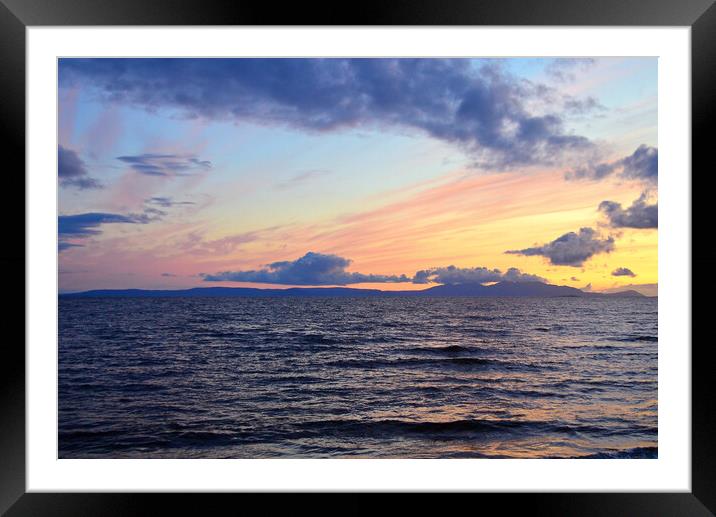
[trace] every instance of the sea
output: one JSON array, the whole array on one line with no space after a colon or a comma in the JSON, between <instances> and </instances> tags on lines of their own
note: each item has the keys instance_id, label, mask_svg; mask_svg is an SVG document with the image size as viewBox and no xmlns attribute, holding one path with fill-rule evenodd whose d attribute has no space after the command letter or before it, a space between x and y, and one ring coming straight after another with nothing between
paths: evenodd
<instances>
[{"instance_id":1,"label":"sea","mask_svg":"<svg viewBox=\"0 0 716 517\"><path fill-rule=\"evenodd\" d=\"M59 300L58 457L65 458L652 458L658 457L657 345L657 298L444 298L390 297L337 298L186 298L83 298Z\"/></svg>"}]
</instances>

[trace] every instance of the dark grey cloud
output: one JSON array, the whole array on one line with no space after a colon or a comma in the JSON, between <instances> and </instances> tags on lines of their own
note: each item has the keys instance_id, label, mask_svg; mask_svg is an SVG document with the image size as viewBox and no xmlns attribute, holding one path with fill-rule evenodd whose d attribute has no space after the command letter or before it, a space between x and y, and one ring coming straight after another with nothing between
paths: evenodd
<instances>
[{"instance_id":1,"label":"dark grey cloud","mask_svg":"<svg viewBox=\"0 0 716 517\"><path fill-rule=\"evenodd\" d=\"M88 172L83 161L76 152L59 145L58 148L58 176L61 178L69 178L82 176L86 176Z\"/></svg>"},{"instance_id":2,"label":"dark grey cloud","mask_svg":"<svg viewBox=\"0 0 716 517\"><path fill-rule=\"evenodd\" d=\"M528 256L544 256L554 265L564 265L578 267L594 255L601 253L608 253L614 250L614 237L601 238L594 229L585 227L576 232L569 232L546 244L520 250L511 250L504 252L510 254L518 254Z\"/></svg>"},{"instance_id":3,"label":"dark grey cloud","mask_svg":"<svg viewBox=\"0 0 716 517\"><path fill-rule=\"evenodd\" d=\"M95 212L71 215L62 215L58 216L58 233L59 237L58 250L63 251L73 247L83 247L83 244L66 240L69 239L81 239L98 235L102 233L101 227L106 224L146 224L160 219L164 213L160 211L151 209L146 209L144 213L126 215L110 213Z\"/></svg>"},{"instance_id":4,"label":"dark grey cloud","mask_svg":"<svg viewBox=\"0 0 716 517\"><path fill-rule=\"evenodd\" d=\"M201 274L205 281L223 281L248 282L293 285L342 285L362 283L383 283L412 282L418 284L436 283L445 284L471 284L503 281L524 282L546 282L545 278L521 272L518 268L511 268L504 272L498 269L489 269L484 267L466 268L459 268L455 266L432 268L416 272L412 278L405 275L378 275L347 272L346 268L351 264L351 260L335 255L310 252L295 261L274 262L259 270L237 271L226 271L213 274Z\"/></svg>"},{"instance_id":5,"label":"dark grey cloud","mask_svg":"<svg viewBox=\"0 0 716 517\"><path fill-rule=\"evenodd\" d=\"M81 244L68 242L60 239L59 241L58 239L58 252L61 252L74 247L83 247L83 245Z\"/></svg>"},{"instance_id":6,"label":"dark grey cloud","mask_svg":"<svg viewBox=\"0 0 716 517\"><path fill-rule=\"evenodd\" d=\"M481 66L465 59L60 59L61 86L84 85L107 101L125 103L151 110L168 109L193 117L228 120L247 120L262 124L281 124L312 131L327 131L363 125L394 126L422 131L433 137L462 147L474 160L475 165L500 169L523 166L564 164L564 157L595 150L588 138L568 132L560 112L535 112L530 101L541 100L545 87L512 76L494 60L483 61ZM152 163L132 162L142 174L158 174L166 171Z\"/></svg>"},{"instance_id":7,"label":"dark grey cloud","mask_svg":"<svg viewBox=\"0 0 716 517\"><path fill-rule=\"evenodd\" d=\"M60 236L77 237L82 237L96 235L101 233L100 226L104 224L126 223L131 224L143 223L148 222L139 217L132 215L126 215L107 213L93 213L95 212L72 215L60 215L58 218L58 232Z\"/></svg>"},{"instance_id":8,"label":"dark grey cloud","mask_svg":"<svg viewBox=\"0 0 716 517\"><path fill-rule=\"evenodd\" d=\"M627 208L623 208L621 204L613 201L605 201L601 202L598 208L607 218L609 226L617 228L654 229L658 228L658 203L651 205L647 203L647 192L645 192Z\"/></svg>"},{"instance_id":9,"label":"dark grey cloud","mask_svg":"<svg viewBox=\"0 0 716 517\"><path fill-rule=\"evenodd\" d=\"M169 208L174 206L187 205L193 205L196 203L189 201L175 201L170 197L161 197L157 196L146 199L145 202L147 204L159 206L165 208Z\"/></svg>"},{"instance_id":10,"label":"dark grey cloud","mask_svg":"<svg viewBox=\"0 0 716 517\"><path fill-rule=\"evenodd\" d=\"M498 269L490 269L483 267L465 268L461 268L451 265L452 266L434 268L417 271L411 282L418 284L432 283L449 284L479 284L491 282L507 281L518 282L546 282L546 279L533 274L522 273L518 268L511 268L504 272Z\"/></svg>"},{"instance_id":11,"label":"dark grey cloud","mask_svg":"<svg viewBox=\"0 0 716 517\"><path fill-rule=\"evenodd\" d=\"M656 148L647 146L643 144L637 148L633 154L623 159L622 163L623 168L621 176L630 179L641 179L656 182L658 177L658 151Z\"/></svg>"},{"instance_id":12,"label":"dark grey cloud","mask_svg":"<svg viewBox=\"0 0 716 517\"><path fill-rule=\"evenodd\" d=\"M162 275L160 276L165 277L176 277L177 275L171 273L165 272L160 274Z\"/></svg>"},{"instance_id":13,"label":"dark grey cloud","mask_svg":"<svg viewBox=\"0 0 716 517\"><path fill-rule=\"evenodd\" d=\"M68 187L73 187L81 189L88 189L101 188L101 184L96 180L90 177L85 163L75 151L58 145L58 175L61 186Z\"/></svg>"},{"instance_id":14,"label":"dark grey cloud","mask_svg":"<svg viewBox=\"0 0 716 517\"><path fill-rule=\"evenodd\" d=\"M212 166L210 161L205 160L201 160L194 155L188 154L166 154L147 153L139 155L129 155L116 157L137 172L142 174L154 176L168 176L185 175L200 171L204 171L209 170Z\"/></svg>"},{"instance_id":15,"label":"dark grey cloud","mask_svg":"<svg viewBox=\"0 0 716 517\"><path fill-rule=\"evenodd\" d=\"M405 282L411 281L404 275L382 275L364 274L345 271L352 261L336 255L309 252L295 261L282 261L269 264L264 269L243 271L228 271L203 275L204 280L210 282L223 281L265 283L291 285L343 285L370 282L374 283Z\"/></svg>"},{"instance_id":16,"label":"dark grey cloud","mask_svg":"<svg viewBox=\"0 0 716 517\"><path fill-rule=\"evenodd\" d=\"M632 180L641 180L648 183L655 184L658 182L658 149L642 144L630 155L613 162L604 162L590 163L567 172L566 179L584 179L599 180L616 173L622 178Z\"/></svg>"},{"instance_id":17,"label":"dark grey cloud","mask_svg":"<svg viewBox=\"0 0 716 517\"><path fill-rule=\"evenodd\" d=\"M624 267L620 267L612 271L611 275L614 276L626 276L633 277L638 276L628 268Z\"/></svg>"}]
</instances>

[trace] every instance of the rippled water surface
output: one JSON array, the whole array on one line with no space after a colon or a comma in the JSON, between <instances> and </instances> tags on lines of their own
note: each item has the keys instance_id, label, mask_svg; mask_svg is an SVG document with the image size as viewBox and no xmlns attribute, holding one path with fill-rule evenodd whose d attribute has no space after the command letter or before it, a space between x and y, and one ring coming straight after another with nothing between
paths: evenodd
<instances>
[{"instance_id":1,"label":"rippled water surface","mask_svg":"<svg viewBox=\"0 0 716 517\"><path fill-rule=\"evenodd\" d=\"M61 299L59 303L59 454L60 458L171 457L192 458L339 457L444 458L475 457L657 457L657 299L508 298L201 298L157 299L127 298Z\"/></svg>"}]
</instances>

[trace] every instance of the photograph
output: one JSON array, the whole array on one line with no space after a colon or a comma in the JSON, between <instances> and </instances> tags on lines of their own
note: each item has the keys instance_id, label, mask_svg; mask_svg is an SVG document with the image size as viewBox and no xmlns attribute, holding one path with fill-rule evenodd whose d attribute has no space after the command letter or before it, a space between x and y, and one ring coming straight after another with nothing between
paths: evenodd
<instances>
[{"instance_id":1,"label":"photograph","mask_svg":"<svg viewBox=\"0 0 716 517\"><path fill-rule=\"evenodd\" d=\"M658 104L659 56L493 57L469 57L57 57L57 458L62 459L465 459L659 459L658 391Z\"/></svg>"}]
</instances>

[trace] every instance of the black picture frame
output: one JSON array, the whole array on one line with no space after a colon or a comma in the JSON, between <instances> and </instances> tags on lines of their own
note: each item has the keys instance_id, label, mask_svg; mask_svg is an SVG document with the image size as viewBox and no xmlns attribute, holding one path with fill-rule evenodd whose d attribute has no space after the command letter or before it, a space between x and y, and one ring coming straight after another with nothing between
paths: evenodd
<instances>
[{"instance_id":1,"label":"black picture frame","mask_svg":"<svg viewBox=\"0 0 716 517\"><path fill-rule=\"evenodd\" d=\"M0 129L3 133L3 179L9 202L3 203L6 239L0 257L7 284L4 318L6 332L25 320L24 287L25 259L25 227L18 222L24 213L25 123L25 30L29 26L96 25L458 25L690 26L692 31L692 170L703 169L702 175L713 169L711 133L716 105L716 13L714 0L418 0L364 1L357 5L286 3L279 7L269 2L203 0L0 0ZM18 334L9 334L0 351L0 511L11 515L118 515L150 513L152 503L160 501L166 515L173 504L187 512L207 514L215 503L215 495L105 494L25 494L25 361L24 326ZM509 498L510 508L523 505L536 515L711 515L716 513L716 412L711 398L715 385L709 354L712 339L692 339L692 491L688 493L630 493L480 494L480 498ZM706 230L709 189L692 188L692 236ZM709 238L699 239L700 252L692 252L692 269L709 271L716 263L716 254ZM692 296L692 320L710 310L709 303L695 304ZM221 495L222 501L239 495Z\"/></svg>"}]
</instances>

